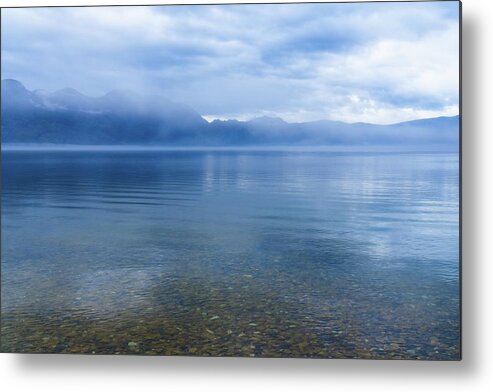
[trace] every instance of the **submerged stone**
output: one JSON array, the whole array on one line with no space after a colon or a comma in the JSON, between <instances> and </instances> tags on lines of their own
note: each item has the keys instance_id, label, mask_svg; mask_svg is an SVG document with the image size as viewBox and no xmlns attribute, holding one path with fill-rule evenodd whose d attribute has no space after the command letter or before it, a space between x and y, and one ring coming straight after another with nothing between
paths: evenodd
<instances>
[{"instance_id":1,"label":"submerged stone","mask_svg":"<svg viewBox=\"0 0 493 392\"><path fill-rule=\"evenodd\" d=\"M139 349L139 344L135 342L131 341L127 344L127 345L130 350L133 351L138 351Z\"/></svg>"}]
</instances>

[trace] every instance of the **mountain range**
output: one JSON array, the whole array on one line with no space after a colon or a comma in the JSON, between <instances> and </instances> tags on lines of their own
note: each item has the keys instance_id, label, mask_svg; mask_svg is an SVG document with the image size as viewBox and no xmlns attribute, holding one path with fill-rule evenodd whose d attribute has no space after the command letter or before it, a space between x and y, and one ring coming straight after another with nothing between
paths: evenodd
<instances>
[{"instance_id":1,"label":"mountain range","mask_svg":"<svg viewBox=\"0 0 493 392\"><path fill-rule=\"evenodd\" d=\"M436 145L457 148L459 141L459 116L434 118L404 122L390 125L380 125L364 123L347 123L329 120L300 123L289 123L274 117L260 117L249 121L227 120L206 121L201 115L187 105L173 102L162 97L149 95L143 96L128 91L112 91L100 97L87 97L71 87L54 92L26 89L20 81L5 78L1 84L2 143L38 143L92 145L142 145L165 146L246 146L269 145L303 146L358 145L423 146Z\"/></svg>"}]
</instances>

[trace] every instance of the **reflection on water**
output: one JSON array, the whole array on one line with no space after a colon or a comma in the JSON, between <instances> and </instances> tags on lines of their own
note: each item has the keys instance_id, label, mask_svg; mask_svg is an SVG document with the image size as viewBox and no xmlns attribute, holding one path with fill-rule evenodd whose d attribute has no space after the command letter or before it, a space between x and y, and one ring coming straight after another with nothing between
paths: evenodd
<instances>
[{"instance_id":1,"label":"reflection on water","mask_svg":"<svg viewBox=\"0 0 493 392\"><path fill-rule=\"evenodd\" d=\"M2 235L2 350L22 352L60 352L291 357L459 359L458 154L431 154L186 151L174 152L85 152L3 152Z\"/></svg>"}]
</instances>

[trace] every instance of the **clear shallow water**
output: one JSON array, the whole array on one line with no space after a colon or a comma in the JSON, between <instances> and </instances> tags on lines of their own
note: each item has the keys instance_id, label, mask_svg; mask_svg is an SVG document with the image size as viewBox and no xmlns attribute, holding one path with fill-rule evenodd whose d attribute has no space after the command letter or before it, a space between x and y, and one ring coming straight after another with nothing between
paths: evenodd
<instances>
[{"instance_id":1,"label":"clear shallow water","mask_svg":"<svg viewBox=\"0 0 493 392\"><path fill-rule=\"evenodd\" d=\"M2 153L2 347L4 351L36 352L64 352L292 357L459 359L459 285L458 154L421 154L306 152L201 151L19 152Z\"/></svg>"}]
</instances>

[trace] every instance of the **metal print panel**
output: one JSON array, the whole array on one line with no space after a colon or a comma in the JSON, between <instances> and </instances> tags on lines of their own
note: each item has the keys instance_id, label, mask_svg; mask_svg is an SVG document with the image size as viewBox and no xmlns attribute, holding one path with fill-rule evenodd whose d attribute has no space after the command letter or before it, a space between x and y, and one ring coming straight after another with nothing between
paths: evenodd
<instances>
[{"instance_id":1,"label":"metal print panel","mask_svg":"<svg viewBox=\"0 0 493 392\"><path fill-rule=\"evenodd\" d=\"M460 79L460 3L455 1L417 2L26 8L4 8L1 13L2 99L1 348L9 353L48 353L447 360L460 360Z\"/></svg>"}]
</instances>

